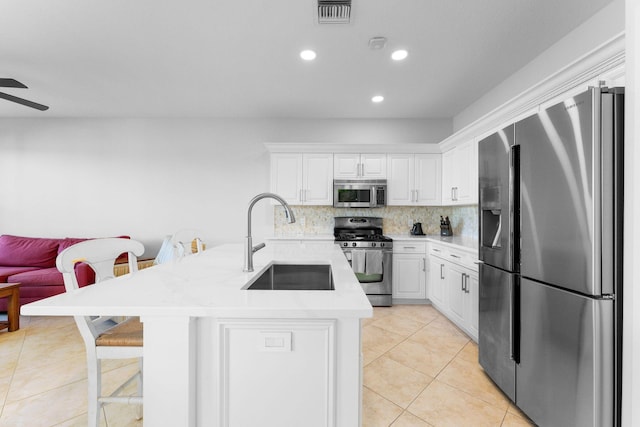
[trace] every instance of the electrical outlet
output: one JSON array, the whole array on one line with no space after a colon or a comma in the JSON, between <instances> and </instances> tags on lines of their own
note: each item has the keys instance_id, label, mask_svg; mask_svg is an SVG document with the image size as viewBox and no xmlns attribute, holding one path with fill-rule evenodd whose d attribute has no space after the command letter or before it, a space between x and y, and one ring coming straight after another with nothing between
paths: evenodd
<instances>
[{"instance_id":1,"label":"electrical outlet","mask_svg":"<svg viewBox=\"0 0 640 427\"><path fill-rule=\"evenodd\" d=\"M305 227L306 223L306 219L305 217L301 217L299 220L300 225L303 227Z\"/></svg>"},{"instance_id":2,"label":"electrical outlet","mask_svg":"<svg viewBox=\"0 0 640 427\"><path fill-rule=\"evenodd\" d=\"M410 219L408 219L408 226L411 227L413 226L414 221Z\"/></svg>"}]
</instances>

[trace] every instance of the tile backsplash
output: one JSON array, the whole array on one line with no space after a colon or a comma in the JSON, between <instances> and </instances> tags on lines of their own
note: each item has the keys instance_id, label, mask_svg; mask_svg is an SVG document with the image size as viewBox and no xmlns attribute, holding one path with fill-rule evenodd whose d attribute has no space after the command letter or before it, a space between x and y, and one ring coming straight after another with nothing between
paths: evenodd
<instances>
[{"instance_id":1,"label":"tile backsplash","mask_svg":"<svg viewBox=\"0 0 640 427\"><path fill-rule=\"evenodd\" d=\"M305 235L333 235L334 216L374 216L383 218L383 227L384 233L389 235L408 234L413 222L421 222L424 234L440 234L440 216L448 216L451 222L454 235L477 237L478 229L478 214L477 205L469 205L467 206L431 206L423 207L401 206L388 206L383 208L365 209L334 208L330 206L292 206L296 219L296 223L288 224L285 217L283 208L279 206L274 206L274 232L276 236Z\"/></svg>"}]
</instances>

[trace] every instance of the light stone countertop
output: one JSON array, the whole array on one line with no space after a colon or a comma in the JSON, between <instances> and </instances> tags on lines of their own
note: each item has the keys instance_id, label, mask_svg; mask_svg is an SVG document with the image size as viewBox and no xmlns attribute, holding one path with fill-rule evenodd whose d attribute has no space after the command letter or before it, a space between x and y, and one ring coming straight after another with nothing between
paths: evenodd
<instances>
[{"instance_id":1,"label":"light stone countertop","mask_svg":"<svg viewBox=\"0 0 640 427\"><path fill-rule=\"evenodd\" d=\"M469 236L451 236L429 235L418 236L407 234L402 235L388 235L395 240L424 240L442 244L458 249L469 251L476 253L478 252L478 242L477 238Z\"/></svg>"},{"instance_id":2,"label":"light stone countertop","mask_svg":"<svg viewBox=\"0 0 640 427\"><path fill-rule=\"evenodd\" d=\"M272 236L265 238L265 240L280 241L299 241L303 240L316 241L324 241L328 240L333 241L335 236L332 234L295 234L280 234Z\"/></svg>"},{"instance_id":3,"label":"light stone countertop","mask_svg":"<svg viewBox=\"0 0 640 427\"><path fill-rule=\"evenodd\" d=\"M454 248L478 253L478 242L477 238L470 236L463 236L459 235L451 236L429 235L417 236L408 234L388 234L388 236L395 240L426 240L447 245ZM291 241L333 241L334 237L332 234L303 234L299 235L278 235L264 239L274 241L282 242Z\"/></svg>"},{"instance_id":4,"label":"light stone countertop","mask_svg":"<svg viewBox=\"0 0 640 427\"><path fill-rule=\"evenodd\" d=\"M368 300L340 248L332 243L318 244L311 247L292 242L275 245L270 245L254 254L254 272L246 273L242 271L243 259L243 245L224 245L208 249L199 254L191 255L173 262L144 269L132 276L127 275L25 305L21 309L22 315L92 315L222 317L249 318L363 318L372 316L372 308ZM274 262L293 264L330 264L332 268L335 291L299 291L246 290L241 289Z\"/></svg>"}]
</instances>

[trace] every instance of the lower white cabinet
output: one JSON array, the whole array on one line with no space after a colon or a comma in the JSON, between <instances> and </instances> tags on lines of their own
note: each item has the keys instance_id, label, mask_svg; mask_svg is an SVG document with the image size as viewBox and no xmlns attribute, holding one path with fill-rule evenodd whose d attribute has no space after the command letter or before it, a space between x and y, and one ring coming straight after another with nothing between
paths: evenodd
<instances>
[{"instance_id":1,"label":"lower white cabinet","mask_svg":"<svg viewBox=\"0 0 640 427\"><path fill-rule=\"evenodd\" d=\"M448 271L447 284L449 313L455 323L461 324L465 323L465 290L466 273L467 269L452 263L447 264Z\"/></svg>"},{"instance_id":2,"label":"lower white cabinet","mask_svg":"<svg viewBox=\"0 0 640 427\"><path fill-rule=\"evenodd\" d=\"M434 306L476 341L478 337L478 316L479 312L478 297L479 288L477 266L474 262L476 255L471 252L457 250L447 246L434 243L430 243L429 252L429 281L428 286L429 292L428 296Z\"/></svg>"},{"instance_id":3,"label":"lower white cabinet","mask_svg":"<svg viewBox=\"0 0 640 427\"><path fill-rule=\"evenodd\" d=\"M446 306L445 291L446 288L445 283L446 278L445 275L445 261L439 258L433 256L429 256L429 279L428 283L429 287L429 292L428 296L434 306L438 307L442 310Z\"/></svg>"},{"instance_id":4,"label":"lower white cabinet","mask_svg":"<svg viewBox=\"0 0 640 427\"><path fill-rule=\"evenodd\" d=\"M465 299L465 318L468 319L468 327L473 337L477 340L478 334L479 308L479 278L478 273L473 271L468 274L467 281L467 295Z\"/></svg>"},{"instance_id":5,"label":"lower white cabinet","mask_svg":"<svg viewBox=\"0 0 640 427\"><path fill-rule=\"evenodd\" d=\"M426 288L427 280L426 281L427 267L426 246L425 242L401 241L394 239L392 278L393 287L392 294L393 299L411 299L426 300L427 296Z\"/></svg>"}]
</instances>

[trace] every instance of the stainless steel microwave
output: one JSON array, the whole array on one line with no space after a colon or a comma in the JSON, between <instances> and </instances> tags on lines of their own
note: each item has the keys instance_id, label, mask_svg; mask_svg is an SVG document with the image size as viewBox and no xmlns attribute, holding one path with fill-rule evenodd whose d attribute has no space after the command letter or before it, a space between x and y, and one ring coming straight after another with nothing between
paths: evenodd
<instances>
[{"instance_id":1,"label":"stainless steel microwave","mask_svg":"<svg viewBox=\"0 0 640 427\"><path fill-rule=\"evenodd\" d=\"M382 207L386 205L387 180L334 180L334 192L333 207L364 208Z\"/></svg>"}]
</instances>

